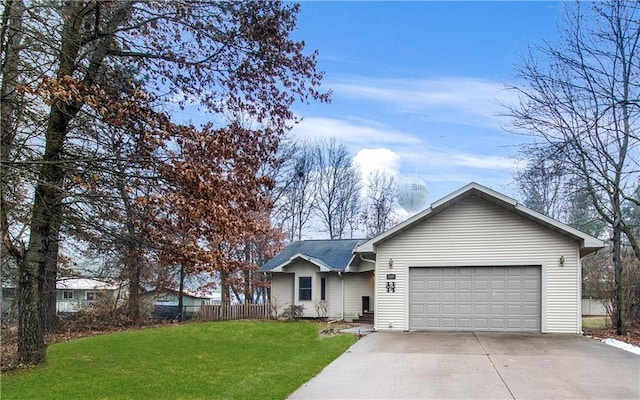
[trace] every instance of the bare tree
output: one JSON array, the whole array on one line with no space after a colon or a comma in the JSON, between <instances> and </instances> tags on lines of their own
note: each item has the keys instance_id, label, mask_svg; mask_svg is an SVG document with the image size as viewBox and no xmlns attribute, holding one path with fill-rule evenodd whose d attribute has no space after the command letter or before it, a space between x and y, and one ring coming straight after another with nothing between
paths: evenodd
<instances>
[{"instance_id":1,"label":"bare tree","mask_svg":"<svg viewBox=\"0 0 640 400\"><path fill-rule=\"evenodd\" d=\"M362 217L365 227L367 237L374 237L387 230L397 222L394 212L394 201L395 197L394 182L394 177L386 172L378 170L374 170L368 177Z\"/></svg>"},{"instance_id":2,"label":"bare tree","mask_svg":"<svg viewBox=\"0 0 640 400\"><path fill-rule=\"evenodd\" d=\"M353 227L354 222L359 214L359 208L361 184L359 171L353 166L351 157L343 144L339 144L333 139L328 142L321 143L316 150L317 168L317 186L315 206L317 216L319 217L329 235L329 239L339 239L344 237L349 226Z\"/></svg>"},{"instance_id":3,"label":"bare tree","mask_svg":"<svg viewBox=\"0 0 640 400\"><path fill-rule=\"evenodd\" d=\"M626 333L625 313L625 286L621 253L623 234L639 258L640 246L637 234L626 221L623 211L625 204L640 204L634 190L638 177L638 119L640 115L640 47L640 2L611 1L603 3L590 3L586 12L580 3L568 6L560 45L543 44L534 48L517 73L527 84L513 88L520 96L520 104L509 108L514 132L532 135L539 139L528 148L535 152L549 152L555 155L588 193L590 201L611 230L617 301L617 334Z\"/></svg>"},{"instance_id":4,"label":"bare tree","mask_svg":"<svg viewBox=\"0 0 640 400\"><path fill-rule=\"evenodd\" d=\"M283 218L286 224L287 236L289 241L301 240L303 236L303 232L313 214L314 206L315 205L318 186L317 177L317 144L309 142L301 142L294 144L291 148L288 172L281 183L284 188L284 193L280 206Z\"/></svg>"}]
</instances>

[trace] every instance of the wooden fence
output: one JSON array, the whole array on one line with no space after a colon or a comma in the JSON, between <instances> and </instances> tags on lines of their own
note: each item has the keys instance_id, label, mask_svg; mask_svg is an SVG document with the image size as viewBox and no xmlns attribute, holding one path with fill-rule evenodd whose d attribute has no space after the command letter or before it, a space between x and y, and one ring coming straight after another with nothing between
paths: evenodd
<instances>
[{"instance_id":1,"label":"wooden fence","mask_svg":"<svg viewBox=\"0 0 640 400\"><path fill-rule=\"evenodd\" d=\"M208 305L202 305L197 313L197 318L206 321L223 321L245 319L266 319L270 317L271 313L271 307L269 303L264 304L230 304Z\"/></svg>"}]
</instances>

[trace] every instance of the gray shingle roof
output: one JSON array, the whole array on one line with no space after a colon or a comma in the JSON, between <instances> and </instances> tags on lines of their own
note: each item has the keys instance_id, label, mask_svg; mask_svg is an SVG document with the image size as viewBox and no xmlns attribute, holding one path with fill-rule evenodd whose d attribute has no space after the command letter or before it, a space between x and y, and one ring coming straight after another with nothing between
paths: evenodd
<instances>
[{"instance_id":1,"label":"gray shingle roof","mask_svg":"<svg viewBox=\"0 0 640 400\"><path fill-rule=\"evenodd\" d=\"M339 240L307 240L295 242L290 244L271 260L265 264L259 269L262 271L270 271L277 267L289 262L291 258L299 254L315 259L328 267L337 271L343 271L347 266L352 256L353 249L360 243L364 241L360 239L341 239Z\"/></svg>"}]
</instances>

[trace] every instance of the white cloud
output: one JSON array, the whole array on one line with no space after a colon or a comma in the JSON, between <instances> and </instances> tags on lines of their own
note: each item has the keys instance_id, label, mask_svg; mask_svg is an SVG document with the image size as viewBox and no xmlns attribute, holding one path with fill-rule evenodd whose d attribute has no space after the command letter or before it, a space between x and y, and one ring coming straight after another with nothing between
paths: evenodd
<instances>
[{"instance_id":1,"label":"white cloud","mask_svg":"<svg viewBox=\"0 0 640 400\"><path fill-rule=\"evenodd\" d=\"M368 146L372 146L388 144L417 144L421 142L419 138L413 135L400 131L381 123L369 120L352 118L353 119L340 119L316 117L305 117L302 121L293 128L292 133L299 138L328 139L336 137L350 147L354 147L358 149Z\"/></svg>"},{"instance_id":2,"label":"white cloud","mask_svg":"<svg viewBox=\"0 0 640 400\"><path fill-rule=\"evenodd\" d=\"M514 94L505 90L503 83L468 77L444 77L432 79L383 79L377 80L357 78L351 80L357 83L334 83L330 85L334 91L336 96L342 96L389 105L400 112L419 114L430 120L451 122L473 126L494 127L499 127L501 119L500 113L504 111L500 104L512 104L516 98Z\"/></svg>"},{"instance_id":3,"label":"white cloud","mask_svg":"<svg viewBox=\"0 0 640 400\"><path fill-rule=\"evenodd\" d=\"M366 148L359 151L354 158L354 162L359 168L364 179L367 179L371 173L377 170L388 174L395 177L399 175L400 161L400 156L391 150L384 148L380 148L372 149Z\"/></svg>"}]
</instances>

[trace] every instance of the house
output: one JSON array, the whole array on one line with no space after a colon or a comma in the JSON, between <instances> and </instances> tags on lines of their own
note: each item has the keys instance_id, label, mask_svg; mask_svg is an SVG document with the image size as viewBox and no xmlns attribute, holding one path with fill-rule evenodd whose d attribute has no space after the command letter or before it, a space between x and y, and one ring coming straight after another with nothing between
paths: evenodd
<instances>
[{"instance_id":1,"label":"house","mask_svg":"<svg viewBox=\"0 0 640 400\"><path fill-rule=\"evenodd\" d=\"M301 242L298 254L288 248L261 268L272 276L271 296L282 304L289 302L305 306L305 316L311 316L306 307L320 300L324 294L328 302L344 309L342 314L332 305L328 316L349 319L356 313L362 315L366 297L370 311L374 312L374 328L379 331L431 330L438 331L502 331L556 333L581 333L581 258L603 247L603 242L566 225L526 208L513 199L476 183L471 183L434 203L430 207L383 233L366 241L343 242L345 247L354 246L348 261L342 265L328 264L325 260L333 257L321 253L305 254L306 246ZM336 251L329 242L324 244L327 254ZM361 309L354 308L355 299L362 299ZM334 286L344 285L344 294ZM350 279L359 284L349 285ZM342 254L341 262L348 258Z\"/></svg>"},{"instance_id":2,"label":"house","mask_svg":"<svg viewBox=\"0 0 640 400\"><path fill-rule=\"evenodd\" d=\"M107 295L112 297L116 300L124 299L124 290L119 286L95 279L85 278L64 278L56 281L56 308L57 312L76 312L81 308L85 307L99 300L101 296Z\"/></svg>"},{"instance_id":3,"label":"house","mask_svg":"<svg viewBox=\"0 0 640 400\"><path fill-rule=\"evenodd\" d=\"M145 300L153 305L153 315L157 318L164 318L173 319L179 314L178 310L179 298L179 291L168 288L163 288L159 290L154 289L143 294ZM190 316L199 311L202 305L215 304L220 304L222 295L218 292L194 291L184 289L183 292L183 310L186 316Z\"/></svg>"},{"instance_id":4,"label":"house","mask_svg":"<svg viewBox=\"0 0 640 400\"><path fill-rule=\"evenodd\" d=\"M295 242L289 245L274 258L260 268L271 276L271 302L280 314L291 305L303 305L304 317L326 317L353 320L373 309L374 287L374 263L369 261L353 260L355 247L364 240L347 239L343 240L310 240Z\"/></svg>"}]
</instances>

